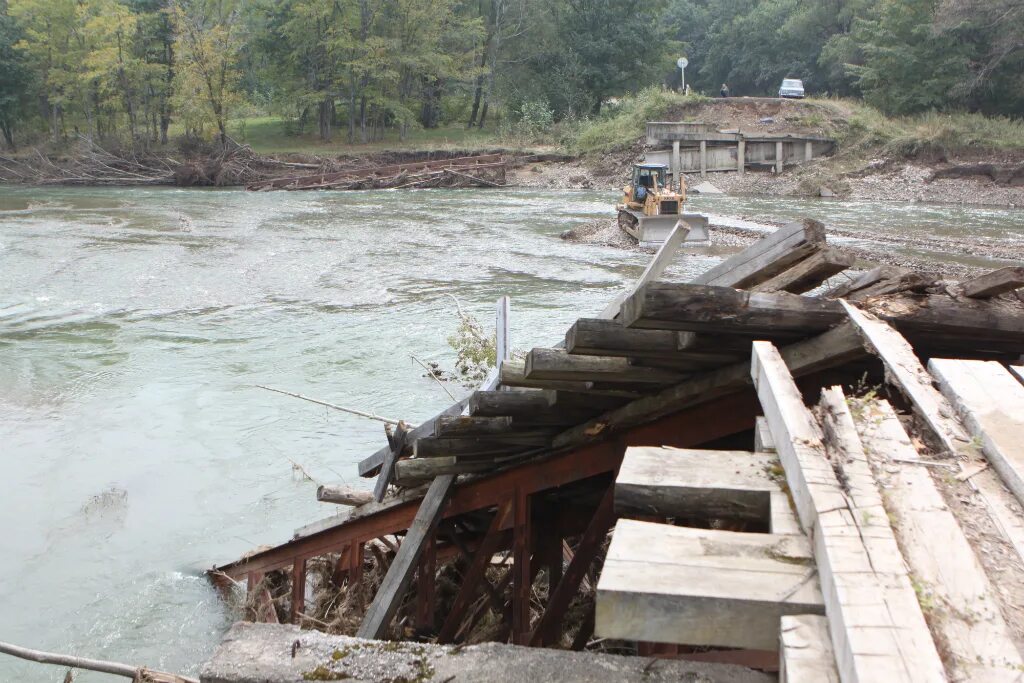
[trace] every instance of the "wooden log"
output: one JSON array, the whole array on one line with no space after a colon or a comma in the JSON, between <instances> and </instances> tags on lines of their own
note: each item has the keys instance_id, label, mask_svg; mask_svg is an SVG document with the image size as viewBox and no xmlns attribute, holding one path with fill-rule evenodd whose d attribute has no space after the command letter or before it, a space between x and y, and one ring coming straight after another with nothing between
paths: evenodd
<instances>
[{"instance_id":1,"label":"wooden log","mask_svg":"<svg viewBox=\"0 0 1024 683\"><path fill-rule=\"evenodd\" d=\"M798 294L812 290L834 275L853 266L856 260L854 256L833 248L826 248L797 263L788 269L770 279L751 288L751 291L764 292L786 292Z\"/></svg>"},{"instance_id":2,"label":"wooden log","mask_svg":"<svg viewBox=\"0 0 1024 683\"><path fill-rule=\"evenodd\" d=\"M369 491L345 485L322 485L318 487L316 496L318 501L338 504L342 505L355 506L362 505L371 502L374 498L373 493Z\"/></svg>"},{"instance_id":3,"label":"wooden log","mask_svg":"<svg viewBox=\"0 0 1024 683\"><path fill-rule=\"evenodd\" d=\"M717 352L711 348L701 351L682 350L680 336L689 333L664 330L629 329L617 321L597 319L578 319L566 334L565 348L568 353L574 355L617 356L644 359L665 359L708 364L732 362L739 360L738 354Z\"/></svg>"},{"instance_id":4,"label":"wooden log","mask_svg":"<svg viewBox=\"0 0 1024 683\"><path fill-rule=\"evenodd\" d=\"M418 563L429 537L434 533L446 500L455 480L455 475L441 475L433 480L401 545L360 625L356 635L361 638L378 639L383 638L410 585Z\"/></svg>"},{"instance_id":5,"label":"wooden log","mask_svg":"<svg viewBox=\"0 0 1024 683\"><path fill-rule=\"evenodd\" d=\"M611 433L657 419L695 405L741 391L749 387L751 383L748 363L739 363L721 369L695 375L683 382L651 396L641 398L584 423L576 425L557 436L552 443L556 449L605 438ZM782 354L792 373L797 377L847 363L867 355L860 338L849 324L844 324L813 338L783 347Z\"/></svg>"},{"instance_id":6,"label":"wooden log","mask_svg":"<svg viewBox=\"0 0 1024 683\"><path fill-rule=\"evenodd\" d=\"M560 349L534 348L527 356L524 375L527 379L550 380L589 381L607 383L646 384L670 384L680 380L684 376L680 373L662 369L631 366L626 358L614 357L580 356L571 355Z\"/></svg>"},{"instance_id":7,"label":"wooden log","mask_svg":"<svg viewBox=\"0 0 1024 683\"><path fill-rule=\"evenodd\" d=\"M882 531L889 524L883 509L880 514L874 504L862 509L854 498L846 496L828 457L821 429L803 403L801 395L776 348L768 342L754 342L751 373L778 451L802 526L814 541L814 552L841 681L945 682L945 673L897 547ZM839 457L846 455L847 430L843 429L843 438L831 441Z\"/></svg>"},{"instance_id":8,"label":"wooden log","mask_svg":"<svg viewBox=\"0 0 1024 683\"><path fill-rule=\"evenodd\" d=\"M435 435L442 437L457 437L464 436L475 437L506 433L512 430L512 418L506 417L443 416L436 419L434 430Z\"/></svg>"},{"instance_id":9,"label":"wooden log","mask_svg":"<svg viewBox=\"0 0 1024 683\"><path fill-rule=\"evenodd\" d=\"M597 587L595 635L608 638L681 644L763 649L776 649L779 637L779 618L787 614L822 614L822 598L814 571L810 545L804 537L689 528L622 519L616 525Z\"/></svg>"},{"instance_id":10,"label":"wooden log","mask_svg":"<svg viewBox=\"0 0 1024 683\"><path fill-rule=\"evenodd\" d=\"M420 481L430 480L440 475L477 473L489 471L499 467L493 460L466 460L451 456L446 457L416 458L402 460L396 463L395 480L399 485Z\"/></svg>"},{"instance_id":11,"label":"wooden log","mask_svg":"<svg viewBox=\"0 0 1024 683\"><path fill-rule=\"evenodd\" d=\"M845 320L844 312L837 302L785 294L751 293L730 288L685 284L658 283L648 284L624 303L621 315L622 323L629 327L682 330L763 335L775 339L789 335L808 335L825 330Z\"/></svg>"},{"instance_id":12,"label":"wooden log","mask_svg":"<svg viewBox=\"0 0 1024 683\"><path fill-rule=\"evenodd\" d=\"M42 651L22 647L6 642L0 642L0 654L7 654L21 659L38 663L55 665L72 669L79 669L99 672L132 679L134 681L146 681L150 683L198 683L198 679L154 670L120 663Z\"/></svg>"},{"instance_id":13,"label":"wooden log","mask_svg":"<svg viewBox=\"0 0 1024 683\"><path fill-rule=\"evenodd\" d=\"M876 468L886 501L887 514L892 517L903 554L921 590L929 600L944 607L930 611L930 620L933 631L945 647L952 680L991 682L1006 680L1006 671L1024 670L1024 664L1000 611L993 587L958 522L936 486L927 468L908 463L919 459L918 453L891 406L885 401L860 402L855 418L856 428L867 453L879 464Z\"/></svg>"},{"instance_id":14,"label":"wooden log","mask_svg":"<svg viewBox=\"0 0 1024 683\"><path fill-rule=\"evenodd\" d=\"M1024 287L1024 267L1004 267L962 283L964 296L981 299L988 298L1012 291Z\"/></svg>"},{"instance_id":15,"label":"wooden log","mask_svg":"<svg viewBox=\"0 0 1024 683\"><path fill-rule=\"evenodd\" d=\"M750 520L768 523L771 515L771 493L783 491L771 477L770 471L778 466L778 458L770 454L746 452L648 447L629 447L626 452L615 483L615 510L620 517L640 514L662 517L682 517L706 520L717 518Z\"/></svg>"},{"instance_id":16,"label":"wooden log","mask_svg":"<svg viewBox=\"0 0 1024 683\"><path fill-rule=\"evenodd\" d=\"M828 618L816 615L786 615L780 619L779 683L840 683L840 680L829 635Z\"/></svg>"},{"instance_id":17,"label":"wooden log","mask_svg":"<svg viewBox=\"0 0 1024 683\"><path fill-rule=\"evenodd\" d=\"M932 358L927 368L937 380L943 395L950 402L992 466L1010 491L1024 504L1024 387L1001 364L990 361L972 361Z\"/></svg>"},{"instance_id":18,"label":"wooden log","mask_svg":"<svg viewBox=\"0 0 1024 683\"><path fill-rule=\"evenodd\" d=\"M741 288L746 288L762 283L779 274L822 248L825 242L825 229L823 224L814 220L806 219L802 221L785 225L766 237L697 277L692 282L697 284Z\"/></svg>"}]
</instances>

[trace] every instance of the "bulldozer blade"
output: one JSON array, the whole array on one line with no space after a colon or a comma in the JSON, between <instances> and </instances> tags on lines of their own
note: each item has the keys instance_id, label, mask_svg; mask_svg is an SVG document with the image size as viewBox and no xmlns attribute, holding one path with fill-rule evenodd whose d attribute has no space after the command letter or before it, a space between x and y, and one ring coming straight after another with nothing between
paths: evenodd
<instances>
[{"instance_id":1,"label":"bulldozer blade","mask_svg":"<svg viewBox=\"0 0 1024 683\"><path fill-rule=\"evenodd\" d=\"M708 229L708 218L700 214L692 213L684 213L680 215L643 216L638 218L638 223L636 227L639 245L643 247L658 247L666 240L678 221L684 222L690 229L683 243L692 246L710 244L710 239Z\"/></svg>"}]
</instances>

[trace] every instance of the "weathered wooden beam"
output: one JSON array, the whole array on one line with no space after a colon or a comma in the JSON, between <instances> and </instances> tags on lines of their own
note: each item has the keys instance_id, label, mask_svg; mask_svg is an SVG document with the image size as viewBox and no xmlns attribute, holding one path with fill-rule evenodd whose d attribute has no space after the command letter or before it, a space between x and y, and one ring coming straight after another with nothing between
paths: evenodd
<instances>
[{"instance_id":1,"label":"weathered wooden beam","mask_svg":"<svg viewBox=\"0 0 1024 683\"><path fill-rule=\"evenodd\" d=\"M879 266L862 274L850 282L839 285L826 292L822 297L833 299L843 298L853 301L860 301L876 296L904 292L921 292L936 282L938 278L934 276L918 273L904 268L893 266Z\"/></svg>"},{"instance_id":2,"label":"weathered wooden beam","mask_svg":"<svg viewBox=\"0 0 1024 683\"><path fill-rule=\"evenodd\" d=\"M778 458L771 454L729 451L642 447L632 447L627 450L616 479L615 494L615 508L619 516L639 515L653 515L661 517L681 517L742 519L768 522L771 514L771 495L783 490L771 477L771 470L778 467Z\"/></svg>"},{"instance_id":3,"label":"weathered wooden beam","mask_svg":"<svg viewBox=\"0 0 1024 683\"><path fill-rule=\"evenodd\" d=\"M734 362L740 358L738 353L723 353L712 345L704 350L682 350L680 336L689 333L666 330L651 330L627 328L618 321L595 319L579 319L566 334L565 350L572 355L618 356L640 359L659 359L708 364Z\"/></svg>"},{"instance_id":4,"label":"weathered wooden beam","mask_svg":"<svg viewBox=\"0 0 1024 683\"><path fill-rule=\"evenodd\" d=\"M1024 267L1003 267L962 283L964 296L981 299L992 297L1024 287Z\"/></svg>"},{"instance_id":5,"label":"weathered wooden beam","mask_svg":"<svg viewBox=\"0 0 1024 683\"><path fill-rule=\"evenodd\" d=\"M657 419L692 406L741 391L751 385L749 364L745 362L690 377L683 382L651 396L638 399L586 422L572 427L554 438L553 447L560 448L605 438L611 433ZM844 324L813 338L783 347L782 354L792 373L798 377L867 356L862 341L849 324Z\"/></svg>"},{"instance_id":6,"label":"weathered wooden beam","mask_svg":"<svg viewBox=\"0 0 1024 683\"><path fill-rule=\"evenodd\" d=\"M905 683L946 680L945 673L890 528L885 512L866 488L855 495L847 496L830 462L821 429L802 401L802 397L779 352L768 342L754 342L751 373L778 451L802 526L812 538L835 656L841 680L863 682L881 680ZM845 416L836 423L843 437L829 442L837 451L837 458L864 456L845 449L851 444L860 449L856 435L850 436Z\"/></svg>"},{"instance_id":7,"label":"weathered wooden beam","mask_svg":"<svg viewBox=\"0 0 1024 683\"><path fill-rule=\"evenodd\" d=\"M787 294L754 293L723 287L658 282L647 285L624 303L620 316L624 325L630 327L763 335L775 339L821 332L845 320L842 309L837 302Z\"/></svg>"},{"instance_id":8,"label":"weathered wooden beam","mask_svg":"<svg viewBox=\"0 0 1024 683\"><path fill-rule=\"evenodd\" d=\"M929 371L937 380L942 393L953 406L972 436L976 440L988 461L1020 502L1024 503L1024 387L1001 364L991 361L972 361L932 358L928 364Z\"/></svg>"},{"instance_id":9,"label":"weathered wooden beam","mask_svg":"<svg viewBox=\"0 0 1024 683\"><path fill-rule=\"evenodd\" d=\"M764 292L786 292L798 294L812 290L829 278L853 266L857 259L851 254L845 253L835 248L826 248L810 256L768 280L751 288L751 291Z\"/></svg>"},{"instance_id":10,"label":"weathered wooden beam","mask_svg":"<svg viewBox=\"0 0 1024 683\"><path fill-rule=\"evenodd\" d=\"M531 430L529 431L511 431L501 435L492 435L480 438L464 437L456 438L428 437L417 441L414 447L414 458L429 458L478 454L483 455L499 454L540 447L548 445L553 437L552 430Z\"/></svg>"},{"instance_id":11,"label":"weathered wooden beam","mask_svg":"<svg viewBox=\"0 0 1024 683\"><path fill-rule=\"evenodd\" d=\"M656 280L660 277L671 263L679 247L685 240L690 231L688 224L680 219L676 224L641 275L628 291L615 297L602 311L599 318L612 320L617 316L622 302L645 284Z\"/></svg>"},{"instance_id":12,"label":"weathered wooden beam","mask_svg":"<svg viewBox=\"0 0 1024 683\"><path fill-rule=\"evenodd\" d=\"M503 362L500 372L500 381L502 386L509 387L529 388L551 390L588 391L593 389L594 383L585 381L567 381L549 380L527 379L525 375L525 361L510 361Z\"/></svg>"},{"instance_id":13,"label":"weathered wooden beam","mask_svg":"<svg viewBox=\"0 0 1024 683\"><path fill-rule=\"evenodd\" d=\"M373 492L344 485L322 485L318 487L316 496L318 501L323 502L334 503L342 505L355 506L366 504L374 500Z\"/></svg>"},{"instance_id":14,"label":"weathered wooden beam","mask_svg":"<svg viewBox=\"0 0 1024 683\"><path fill-rule=\"evenodd\" d=\"M856 428L867 453L875 460L888 515L894 519L894 527L904 556L922 593L932 602L944 606L930 612L930 625L946 649L951 680L995 682L1005 680L1008 671L1024 670L1024 664L1000 611L995 592L964 532L940 493L927 468L913 463L921 458L889 403L884 401L861 401L855 414Z\"/></svg>"},{"instance_id":15,"label":"weathered wooden beam","mask_svg":"<svg viewBox=\"0 0 1024 683\"><path fill-rule=\"evenodd\" d=\"M455 480L455 475L442 475L433 480L400 547L363 619L356 635L361 638L378 639L383 637L411 582L424 547L429 537L434 533L446 500Z\"/></svg>"},{"instance_id":16,"label":"weathered wooden beam","mask_svg":"<svg viewBox=\"0 0 1024 683\"><path fill-rule=\"evenodd\" d=\"M809 542L802 536L747 533L691 528L621 519L616 524L597 588L595 634L607 638L681 644L763 649L774 649L778 646L780 617L787 614L821 614L823 607Z\"/></svg>"},{"instance_id":17,"label":"weathered wooden beam","mask_svg":"<svg viewBox=\"0 0 1024 683\"><path fill-rule=\"evenodd\" d=\"M695 278L692 282L698 284L740 288L747 288L761 283L784 271L822 248L825 243L825 229L823 224L814 220L806 219L802 221L788 224Z\"/></svg>"},{"instance_id":18,"label":"weathered wooden beam","mask_svg":"<svg viewBox=\"0 0 1024 683\"><path fill-rule=\"evenodd\" d=\"M405 423L401 422L392 430L389 425L384 426L390 449L382 463L381 469L374 487L373 496L377 502L382 501L385 495L393 477L395 461L400 457L404 448L406 447L409 431Z\"/></svg>"},{"instance_id":19,"label":"weathered wooden beam","mask_svg":"<svg viewBox=\"0 0 1024 683\"><path fill-rule=\"evenodd\" d=\"M512 419L508 417L443 416L436 419L434 430L434 435L441 437L478 437L497 434L503 434L512 430Z\"/></svg>"},{"instance_id":20,"label":"weathered wooden beam","mask_svg":"<svg viewBox=\"0 0 1024 683\"><path fill-rule=\"evenodd\" d=\"M468 460L451 456L445 457L416 458L400 460L396 463L395 478L396 483L404 486L418 481L426 481L440 475L449 474L463 474L484 472L495 469L498 465L492 460Z\"/></svg>"},{"instance_id":21,"label":"weathered wooden beam","mask_svg":"<svg viewBox=\"0 0 1024 683\"><path fill-rule=\"evenodd\" d=\"M988 341L1008 341L1017 348L1024 348L1024 317L1019 302L995 300L954 299L945 295L933 294L879 297L863 304L862 308L891 322L903 334L927 338L932 335L940 340L958 337L971 343L981 344Z\"/></svg>"},{"instance_id":22,"label":"weathered wooden beam","mask_svg":"<svg viewBox=\"0 0 1024 683\"><path fill-rule=\"evenodd\" d=\"M625 358L570 355L561 349L534 348L527 356L525 368L526 379L588 381L608 383L647 384L671 384L682 378L683 374L662 369L633 366Z\"/></svg>"}]
</instances>

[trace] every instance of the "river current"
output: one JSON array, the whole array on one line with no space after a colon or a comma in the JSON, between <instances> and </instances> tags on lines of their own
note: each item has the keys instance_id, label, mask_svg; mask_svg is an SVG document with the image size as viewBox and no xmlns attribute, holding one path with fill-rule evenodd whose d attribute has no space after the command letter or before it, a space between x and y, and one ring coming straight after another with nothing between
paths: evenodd
<instances>
[{"instance_id":1,"label":"river current","mask_svg":"<svg viewBox=\"0 0 1024 683\"><path fill-rule=\"evenodd\" d=\"M562 241L558 234L575 224L608 214L615 193L593 191L447 190L329 193L250 193L234 190L0 188L0 593L0 641L195 674L232 619L201 573L258 546L286 541L294 529L334 511L314 499L315 484L294 471L297 462L317 481L360 483L354 464L386 442L380 424L254 388L262 383L413 422L428 418L451 401L409 356L451 367L455 356L445 340L458 325L453 298L490 327L496 298L511 295L513 347L554 344L575 318L596 313L647 265L649 254ZM915 205L700 197L690 204L697 211L785 220L808 215L851 231L868 219L878 229L948 237L966 229L998 243L1024 245L1024 211ZM0 681L60 681L64 671L0 657ZM669 276L686 280L713 264L723 253L715 248L678 259ZM977 262L977 255L914 247L920 255ZM83 675L77 681L107 680Z\"/></svg>"}]
</instances>

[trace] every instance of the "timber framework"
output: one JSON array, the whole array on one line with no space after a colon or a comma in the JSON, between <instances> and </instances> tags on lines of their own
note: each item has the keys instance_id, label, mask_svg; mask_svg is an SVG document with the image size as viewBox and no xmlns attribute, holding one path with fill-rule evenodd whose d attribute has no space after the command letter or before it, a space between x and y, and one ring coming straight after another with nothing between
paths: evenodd
<instances>
[{"instance_id":1,"label":"timber framework","mask_svg":"<svg viewBox=\"0 0 1024 683\"><path fill-rule=\"evenodd\" d=\"M672 657L775 671L786 681L1021 681L1024 589L1024 366L1024 268L1004 268L963 283L890 267L842 275L855 261L826 242L824 225L807 220L787 225L687 283L660 280L677 242L670 239L635 286L596 316L576 320L560 343L512 361L507 336L508 300L499 303L498 368L481 388L416 428L402 424L388 431L388 444L359 463L359 475L377 478L374 495L323 486L318 497L351 507L296 532L294 539L210 571L221 587L244 587L253 620L291 622L372 638L458 643L488 640L524 645Z\"/></svg>"}]
</instances>

